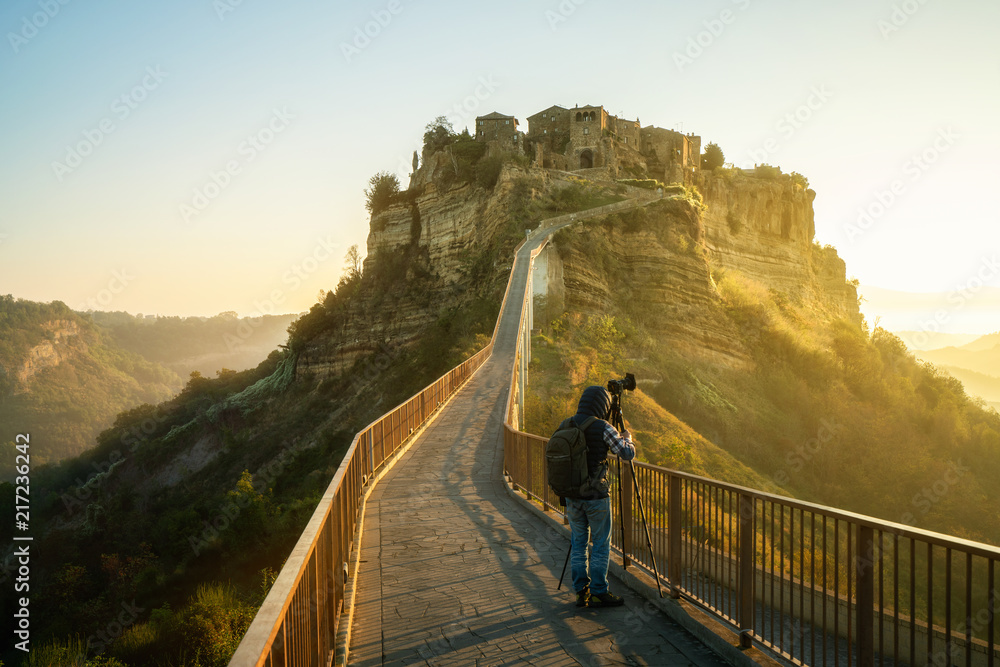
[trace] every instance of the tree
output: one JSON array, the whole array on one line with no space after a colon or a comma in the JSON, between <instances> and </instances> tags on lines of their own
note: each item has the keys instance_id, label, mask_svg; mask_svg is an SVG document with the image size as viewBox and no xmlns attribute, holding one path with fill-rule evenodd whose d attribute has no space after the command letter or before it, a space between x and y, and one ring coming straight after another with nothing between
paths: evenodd
<instances>
[{"instance_id":1,"label":"tree","mask_svg":"<svg viewBox=\"0 0 1000 667\"><path fill-rule=\"evenodd\" d=\"M360 278L362 273L362 259L356 243L350 247L345 256L344 276L350 280L355 280Z\"/></svg>"},{"instance_id":2,"label":"tree","mask_svg":"<svg viewBox=\"0 0 1000 667\"><path fill-rule=\"evenodd\" d=\"M725 160L723 152L717 144L713 143L709 143L705 148L701 161L701 168L711 170L723 166Z\"/></svg>"},{"instance_id":3,"label":"tree","mask_svg":"<svg viewBox=\"0 0 1000 667\"><path fill-rule=\"evenodd\" d=\"M366 209L373 215L385 210L391 202L392 198L400 191L400 185L396 176L385 171L381 171L372 176L369 181L369 187L363 191L366 197Z\"/></svg>"},{"instance_id":4,"label":"tree","mask_svg":"<svg viewBox=\"0 0 1000 667\"><path fill-rule=\"evenodd\" d=\"M438 116L434 121L428 124L425 128L423 147L425 157L433 153L446 147L455 141L457 137L452 124L445 116Z\"/></svg>"}]
</instances>

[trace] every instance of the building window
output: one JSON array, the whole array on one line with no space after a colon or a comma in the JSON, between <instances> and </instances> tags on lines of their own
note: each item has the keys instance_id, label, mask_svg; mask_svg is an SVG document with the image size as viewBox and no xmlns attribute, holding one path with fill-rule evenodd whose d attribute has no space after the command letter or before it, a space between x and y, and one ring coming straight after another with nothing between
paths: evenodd
<instances>
[{"instance_id":1,"label":"building window","mask_svg":"<svg viewBox=\"0 0 1000 667\"><path fill-rule=\"evenodd\" d=\"M583 133L584 134L586 135L589 134L589 128L584 128Z\"/></svg>"},{"instance_id":2,"label":"building window","mask_svg":"<svg viewBox=\"0 0 1000 667\"><path fill-rule=\"evenodd\" d=\"M547 134L547 129L545 129L544 131L543 129L543 134Z\"/></svg>"}]
</instances>

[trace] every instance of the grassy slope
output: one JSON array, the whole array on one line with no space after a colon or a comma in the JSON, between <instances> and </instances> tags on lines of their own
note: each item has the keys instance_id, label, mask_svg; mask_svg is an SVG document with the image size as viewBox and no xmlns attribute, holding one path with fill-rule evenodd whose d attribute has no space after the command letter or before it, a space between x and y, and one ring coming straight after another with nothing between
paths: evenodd
<instances>
[{"instance_id":1,"label":"grassy slope","mask_svg":"<svg viewBox=\"0 0 1000 667\"><path fill-rule=\"evenodd\" d=\"M704 437L657 403L640 388L633 392L626 392L623 404L623 415L636 443L638 460L737 484L774 492L782 492L781 488L756 472ZM543 334L533 336L532 360L529 370L529 394L526 400L526 431L547 435L553 432L564 418L575 413L576 403L583 388L591 384L604 384L607 380L624 374L600 365L601 352L587 344L584 331L571 328L556 340ZM608 371L607 377L602 381L601 370Z\"/></svg>"},{"instance_id":2,"label":"grassy slope","mask_svg":"<svg viewBox=\"0 0 1000 667\"><path fill-rule=\"evenodd\" d=\"M544 434L556 415L565 415L581 387L634 371L638 378L663 378L659 383L639 386L658 404L728 453L720 465L690 444L708 474L726 479L742 473L734 460L751 469L759 482L748 485L765 487L769 479L801 498L995 544L1000 524L1000 418L968 397L959 383L915 359L898 339L882 330L838 319L826 312L822 303L800 303L734 273L714 275L718 294L701 311L705 321L728 320L735 344L752 362L748 370L693 358L672 345L661 345L656 315L615 303L601 315L557 318L544 332L554 342L565 367L548 384L539 378L559 367L546 357L542 344L534 349L541 368L532 375L531 388L542 393L529 402L534 427ZM652 225L671 229L682 224L659 211L647 220L610 220L585 226L561 237L561 251L581 253L628 245L630 234L646 234ZM623 257L591 262L612 294L638 293L655 287L648 272L632 269ZM669 444L679 435L663 425L663 443L652 447L662 463L684 466L683 446ZM958 484L945 482L956 467L963 472ZM676 252L664 244L663 253Z\"/></svg>"}]
</instances>

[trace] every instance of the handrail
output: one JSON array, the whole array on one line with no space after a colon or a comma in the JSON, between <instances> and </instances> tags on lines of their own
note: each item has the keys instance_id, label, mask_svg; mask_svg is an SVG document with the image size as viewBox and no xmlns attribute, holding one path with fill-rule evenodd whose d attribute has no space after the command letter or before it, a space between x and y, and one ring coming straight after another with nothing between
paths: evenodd
<instances>
[{"instance_id":1,"label":"handrail","mask_svg":"<svg viewBox=\"0 0 1000 667\"><path fill-rule=\"evenodd\" d=\"M612 510L616 526L611 538L626 567L634 563L651 577L653 556L673 597L686 597L739 631L741 645L759 644L798 664L872 665L875 659L893 664L960 664L994 667L1000 657L995 614L997 609L996 572L1000 548L865 515L772 494L645 463L635 463L635 478L625 465L621 480L612 472ZM518 430L513 422L522 365L526 306L522 310L504 422L504 470L514 486L547 510L562 515L550 497L544 453L546 438ZM633 503L633 484L641 490L652 541L651 555ZM619 513L617 495L624 486L623 513Z\"/></svg>"}]
</instances>

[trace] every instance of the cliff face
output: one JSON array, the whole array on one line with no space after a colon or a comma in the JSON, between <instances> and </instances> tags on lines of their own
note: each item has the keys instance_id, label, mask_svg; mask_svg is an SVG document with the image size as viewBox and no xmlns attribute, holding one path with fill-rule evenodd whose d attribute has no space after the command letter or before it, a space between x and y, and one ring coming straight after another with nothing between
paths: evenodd
<instances>
[{"instance_id":1,"label":"cliff face","mask_svg":"<svg viewBox=\"0 0 1000 667\"><path fill-rule=\"evenodd\" d=\"M858 319L859 315L856 288L846 283L846 265L831 251L819 251L813 244L815 231L813 205L816 193L793 184L790 180L768 180L737 174L723 178L708 172L699 172L696 181L708 208L700 218L712 268L737 271L769 288L783 292L796 299L822 302L827 308L849 319Z\"/></svg>"},{"instance_id":2,"label":"cliff face","mask_svg":"<svg viewBox=\"0 0 1000 667\"><path fill-rule=\"evenodd\" d=\"M533 191L524 189L527 171L505 166L492 192L466 184L443 189L439 176L447 167L447 155L435 154L414 176L410 189L397 202L372 217L361 288L339 332L313 340L299 356L298 369L325 375L337 374L351 367L359 359L374 354L382 356L413 343L424 329L435 324L446 311L461 306L480 285L473 285L474 277L506 275L512 263L508 253L489 255L500 237L508 233L516 215L512 202L516 193L531 198ZM531 174L530 179L540 187L544 179L540 172Z\"/></svg>"},{"instance_id":3,"label":"cliff face","mask_svg":"<svg viewBox=\"0 0 1000 667\"><path fill-rule=\"evenodd\" d=\"M683 199L661 201L609 220L610 226L592 225L566 230L542 255L549 274L548 291L556 300L555 311L598 315L610 312L623 312L665 346L685 356L701 358L728 367L746 367L748 361L736 331L717 307L719 300L703 247L703 228L696 205Z\"/></svg>"},{"instance_id":4,"label":"cliff face","mask_svg":"<svg viewBox=\"0 0 1000 667\"><path fill-rule=\"evenodd\" d=\"M80 335L81 332L77 322L69 320L54 320L41 325L48 338L36 345L28 352L24 361L16 371L15 376L19 385L15 392L27 391L31 378L43 369L56 366L70 358L87 351L87 344Z\"/></svg>"},{"instance_id":5,"label":"cliff face","mask_svg":"<svg viewBox=\"0 0 1000 667\"><path fill-rule=\"evenodd\" d=\"M845 265L833 249L814 246L813 192L772 181L739 176L729 182L706 174L701 176L706 210L685 197L664 200L629 215L607 220L605 224L570 228L540 256L536 291L548 295L555 315L565 310L593 315L616 311L623 312L666 347L686 357L730 368L748 368L751 362L738 327L726 314L716 281L727 272L739 273L766 288L784 294L820 319L838 318L859 319L856 289L845 280Z\"/></svg>"}]
</instances>

